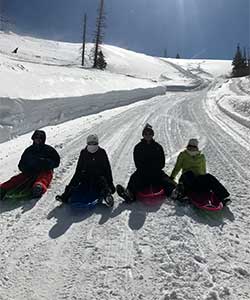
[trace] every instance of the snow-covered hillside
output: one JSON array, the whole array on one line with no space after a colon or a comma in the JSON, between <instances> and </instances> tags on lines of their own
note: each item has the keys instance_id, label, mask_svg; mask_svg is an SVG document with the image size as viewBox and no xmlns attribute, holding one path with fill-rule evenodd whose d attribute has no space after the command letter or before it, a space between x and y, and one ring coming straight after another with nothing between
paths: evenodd
<instances>
[{"instance_id":1,"label":"snow-covered hillside","mask_svg":"<svg viewBox=\"0 0 250 300\"><path fill-rule=\"evenodd\" d=\"M111 46L105 45L104 50L109 66L106 72L79 68L79 45L47 41L14 35L0 34L0 141L6 141L0 144L0 183L18 172L17 164L24 149L31 144L31 130L42 127L47 132L47 143L55 147L61 156L61 165L56 169L50 189L41 199L14 203L0 202L0 300L198 300L249 300L250 256L249 218L250 212L250 163L249 158L250 114L249 110L250 78L227 79L231 66L231 61L191 60L178 60L152 57ZM162 144L166 157L165 172L170 173L180 150L184 148L189 138L196 137L200 140L200 147L206 156L208 171L216 176L228 189L231 194L232 204L216 214L207 214L188 205L181 205L168 199L160 206L148 207L138 203L126 206L116 194L113 210L100 205L94 210L73 215L67 206L60 205L55 200L56 194L61 193L73 174L79 154L85 143L88 133L98 133L100 140L100 145L106 149L110 159L115 183L126 184L135 167L133 160L133 148L140 139L142 129L146 122L152 124L155 131L155 139ZM20 49L16 55L10 53L17 45Z\"/></svg>"},{"instance_id":2,"label":"snow-covered hillside","mask_svg":"<svg viewBox=\"0 0 250 300\"><path fill-rule=\"evenodd\" d=\"M193 69L190 71L185 60L178 61L178 65L172 60L160 59L112 46L104 45L103 50L108 62L107 72L100 71L89 68L90 63L86 54L86 68L80 68L80 44L74 44L43 40L29 37L22 37L12 33L8 34L0 33L0 66L1 88L0 111L1 122L0 133L0 142L11 138L36 128L50 124L57 124L67 120L117 106L126 104L158 95L164 94L166 90L188 90L206 86L210 80L199 76L201 62L196 60L188 62L194 65ZM222 68L220 74L228 74L230 62L220 62ZM206 71L213 73L214 64L203 60L203 65L206 65ZM87 44L87 54L93 45ZM11 52L18 46L17 54ZM199 69L198 76L194 71ZM34 102L33 100L44 100Z\"/></svg>"}]
</instances>

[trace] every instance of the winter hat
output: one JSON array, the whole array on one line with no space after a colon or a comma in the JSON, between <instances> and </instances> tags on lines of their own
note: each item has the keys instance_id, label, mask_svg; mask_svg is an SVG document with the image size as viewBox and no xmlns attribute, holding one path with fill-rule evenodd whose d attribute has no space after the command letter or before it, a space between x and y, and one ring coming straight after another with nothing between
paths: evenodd
<instances>
[{"instance_id":1,"label":"winter hat","mask_svg":"<svg viewBox=\"0 0 250 300\"><path fill-rule=\"evenodd\" d=\"M87 144L92 143L98 144L99 143L98 136L95 134L90 134L87 138Z\"/></svg>"},{"instance_id":2,"label":"winter hat","mask_svg":"<svg viewBox=\"0 0 250 300\"><path fill-rule=\"evenodd\" d=\"M198 147L198 140L194 138L193 138L189 140L187 147L190 146L199 148Z\"/></svg>"},{"instance_id":3,"label":"winter hat","mask_svg":"<svg viewBox=\"0 0 250 300\"><path fill-rule=\"evenodd\" d=\"M154 132L151 125L148 123L147 123L144 128L142 132L142 136L144 136L147 132L152 134L153 136L154 134Z\"/></svg>"},{"instance_id":4,"label":"winter hat","mask_svg":"<svg viewBox=\"0 0 250 300\"><path fill-rule=\"evenodd\" d=\"M39 138L41 138L43 144L45 143L46 139L46 135L45 131L41 130L35 130L31 138L34 142L34 139L38 137Z\"/></svg>"}]
</instances>

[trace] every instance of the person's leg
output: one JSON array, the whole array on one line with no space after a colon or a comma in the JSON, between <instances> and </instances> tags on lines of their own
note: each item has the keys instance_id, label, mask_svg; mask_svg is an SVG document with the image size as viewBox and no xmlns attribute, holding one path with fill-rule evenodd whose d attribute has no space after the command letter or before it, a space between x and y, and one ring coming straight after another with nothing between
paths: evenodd
<instances>
[{"instance_id":1,"label":"person's leg","mask_svg":"<svg viewBox=\"0 0 250 300\"><path fill-rule=\"evenodd\" d=\"M221 200L222 200L229 197L230 195L230 194L222 184L216 178L216 177L208 173L204 175L202 175L207 188L208 189L214 192L217 197Z\"/></svg>"},{"instance_id":2,"label":"person's leg","mask_svg":"<svg viewBox=\"0 0 250 300\"><path fill-rule=\"evenodd\" d=\"M126 203L132 202L136 200L136 193L141 184L140 183L140 177L137 170L131 176L130 178L126 189L121 185L118 184L116 187L116 190L119 196L124 199Z\"/></svg>"},{"instance_id":3,"label":"person's leg","mask_svg":"<svg viewBox=\"0 0 250 300\"><path fill-rule=\"evenodd\" d=\"M19 174L14 176L7 181L1 184L0 185L1 189L8 191L15 189L21 186L30 180L30 178L29 176L24 174L25 173L21 173Z\"/></svg>"},{"instance_id":4,"label":"person's leg","mask_svg":"<svg viewBox=\"0 0 250 300\"><path fill-rule=\"evenodd\" d=\"M104 200L106 204L110 207L112 207L114 204L114 199L112 195L111 190L105 177L103 176L99 177L97 180L96 188L97 186L97 192L100 196L99 197Z\"/></svg>"},{"instance_id":5,"label":"person's leg","mask_svg":"<svg viewBox=\"0 0 250 300\"><path fill-rule=\"evenodd\" d=\"M161 184L165 192L167 197L168 197L172 194L173 190L176 188L176 184L173 180L172 181L169 177L164 171L162 171L159 177L159 180L160 186Z\"/></svg>"},{"instance_id":6,"label":"person's leg","mask_svg":"<svg viewBox=\"0 0 250 300\"><path fill-rule=\"evenodd\" d=\"M197 186L197 182L196 184L197 178L192 171L189 171L182 174L179 180L179 183L183 185L185 195L186 194L189 192L195 191Z\"/></svg>"},{"instance_id":7,"label":"person's leg","mask_svg":"<svg viewBox=\"0 0 250 300\"><path fill-rule=\"evenodd\" d=\"M38 175L32 187L32 190L33 196L37 197L41 197L47 190L50 184L53 177L53 171L51 170L47 171L44 171L38 174Z\"/></svg>"},{"instance_id":8,"label":"person's leg","mask_svg":"<svg viewBox=\"0 0 250 300\"><path fill-rule=\"evenodd\" d=\"M100 177L96 179L95 188L98 194L100 194L100 196L105 198L107 195L111 195L111 191L107 182L106 178L104 176L100 176Z\"/></svg>"},{"instance_id":9,"label":"person's leg","mask_svg":"<svg viewBox=\"0 0 250 300\"><path fill-rule=\"evenodd\" d=\"M137 171L135 171L131 176L127 186L127 190L130 195L130 196L132 199L132 201L135 201L136 199L136 193L144 188L148 183L148 178L144 176L142 174Z\"/></svg>"}]
</instances>

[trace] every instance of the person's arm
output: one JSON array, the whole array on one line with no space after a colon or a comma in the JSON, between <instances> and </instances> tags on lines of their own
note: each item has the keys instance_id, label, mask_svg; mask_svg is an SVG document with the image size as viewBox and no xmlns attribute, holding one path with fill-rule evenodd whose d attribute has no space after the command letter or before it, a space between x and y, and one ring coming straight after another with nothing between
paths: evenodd
<instances>
[{"instance_id":1,"label":"person's arm","mask_svg":"<svg viewBox=\"0 0 250 300\"><path fill-rule=\"evenodd\" d=\"M165 166L165 156L164 151L162 146L160 144L160 169L163 169Z\"/></svg>"},{"instance_id":2,"label":"person's arm","mask_svg":"<svg viewBox=\"0 0 250 300\"><path fill-rule=\"evenodd\" d=\"M135 146L133 154L135 166L136 166L136 169L141 170L145 168L145 164L142 153L141 152L139 146L139 144Z\"/></svg>"},{"instance_id":3,"label":"person's arm","mask_svg":"<svg viewBox=\"0 0 250 300\"><path fill-rule=\"evenodd\" d=\"M170 178L175 179L175 178L178 174L182 168L183 161L183 157L181 152L178 156L175 166L170 176Z\"/></svg>"},{"instance_id":4,"label":"person's arm","mask_svg":"<svg viewBox=\"0 0 250 300\"><path fill-rule=\"evenodd\" d=\"M85 170L82 169L84 157L84 153L83 150L82 150L79 157L76 168L75 172L69 184L69 186L77 186L79 183L81 179L84 174Z\"/></svg>"},{"instance_id":5,"label":"person's arm","mask_svg":"<svg viewBox=\"0 0 250 300\"><path fill-rule=\"evenodd\" d=\"M202 157L201 170L201 174L206 174L206 159L203 153Z\"/></svg>"},{"instance_id":6,"label":"person's arm","mask_svg":"<svg viewBox=\"0 0 250 300\"><path fill-rule=\"evenodd\" d=\"M24 174L33 175L37 174L40 170L40 166L37 164L37 160L34 156L32 152L31 147L27 147L29 148L26 148L22 155L18 165L19 170Z\"/></svg>"},{"instance_id":7,"label":"person's arm","mask_svg":"<svg viewBox=\"0 0 250 300\"><path fill-rule=\"evenodd\" d=\"M41 169L47 171L47 170L51 170L58 167L60 163L60 157L58 153L53 147L49 146L47 146L47 157L43 158L42 156L39 160L40 160Z\"/></svg>"},{"instance_id":8,"label":"person's arm","mask_svg":"<svg viewBox=\"0 0 250 300\"><path fill-rule=\"evenodd\" d=\"M106 178L109 185L113 185L113 179L111 167L108 156L105 150L103 148L103 152L105 165Z\"/></svg>"}]
</instances>

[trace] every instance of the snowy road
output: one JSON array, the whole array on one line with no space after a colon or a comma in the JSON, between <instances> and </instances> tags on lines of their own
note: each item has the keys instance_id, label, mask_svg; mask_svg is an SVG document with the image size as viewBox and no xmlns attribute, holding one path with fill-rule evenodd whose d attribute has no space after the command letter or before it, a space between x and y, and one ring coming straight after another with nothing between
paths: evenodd
<instances>
[{"instance_id":1,"label":"snowy road","mask_svg":"<svg viewBox=\"0 0 250 300\"><path fill-rule=\"evenodd\" d=\"M187 93L170 93L159 97L74 120L57 126L46 128L49 143L55 146L62 156L62 164L55 173L55 178L49 192L38 202L33 201L14 207L10 204L0 202L0 300L59 300L63 299L76 300L116 300L121 299L176 300L250 300L249 278L250 274L250 240L249 236L250 216L250 179L249 142L250 130L232 120L218 109L212 98L207 98L207 90ZM147 121L154 126L156 140L163 145L166 156L166 172L170 173L178 153L186 144L187 140L192 137L198 137L201 142L201 147L206 155L209 172L217 176L228 188L232 195L232 205L216 215L206 214L191 207L177 205L168 200L160 207L148 209L137 203L130 205L121 204L121 200L115 194L115 205L113 209L99 207L94 211L76 216L71 215L66 206L59 206L54 200L55 195L61 191L72 175L80 150L85 144L86 136L91 132L96 132L100 136L101 144L107 151L111 161L115 183L126 183L134 168L132 157L133 146L140 140L142 128ZM2 145L0 152L10 154L1 161L5 173L0 170L1 177L13 174L21 152L29 142L30 135L25 135Z\"/></svg>"}]
</instances>

